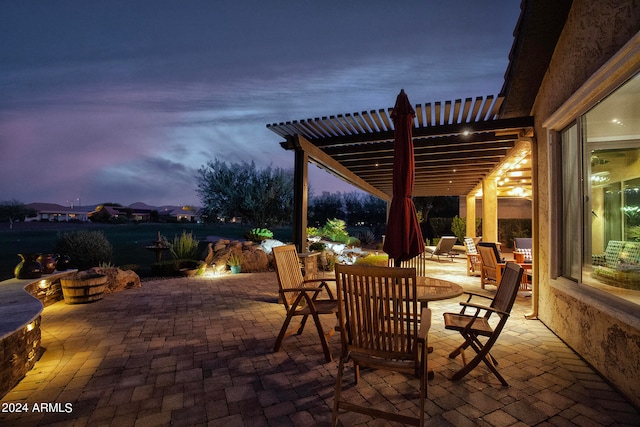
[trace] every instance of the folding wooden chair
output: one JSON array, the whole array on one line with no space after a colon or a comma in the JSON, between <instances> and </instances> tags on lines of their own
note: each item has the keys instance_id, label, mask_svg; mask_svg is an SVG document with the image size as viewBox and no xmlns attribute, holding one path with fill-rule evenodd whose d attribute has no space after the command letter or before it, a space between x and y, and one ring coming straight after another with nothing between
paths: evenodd
<instances>
[{"instance_id":1,"label":"folding wooden chair","mask_svg":"<svg viewBox=\"0 0 640 427\"><path fill-rule=\"evenodd\" d=\"M458 331L464 337L464 342L450 353L449 357L454 358L462 352L464 367L453 375L452 379L457 380L461 379L481 362L482 360L504 386L509 385L496 369L497 361L489 352L498 338L510 314L518 291L523 272L523 268L514 263L507 263L502 279L495 296L489 306L481 305L471 302L473 297L491 298L487 296L470 292L466 292L469 296L466 302L461 302L462 308L461 313L444 313L445 328ZM470 346L476 352L476 356L470 361L466 362L463 351ZM490 318L494 314L500 318L495 327L490 326ZM475 309L475 314L468 314L467 309L471 312ZM484 339L484 343L480 340L480 336Z\"/></svg>"},{"instance_id":2,"label":"folding wooden chair","mask_svg":"<svg viewBox=\"0 0 640 427\"><path fill-rule=\"evenodd\" d=\"M287 245L273 248L280 295L286 311L286 317L276 341L273 352L279 351L283 340L294 333L301 334L310 315L313 319L318 332L326 361L331 361L332 359L327 340L334 333L335 329L324 332L318 315L325 314L337 314L337 306L338 302L334 297L327 283L329 281L335 281L335 279L317 279L305 280L301 271L300 260L294 245ZM296 316L303 316L298 329L287 332L291 319ZM324 299L318 298L324 289L330 298Z\"/></svg>"},{"instance_id":3,"label":"folding wooden chair","mask_svg":"<svg viewBox=\"0 0 640 427\"><path fill-rule=\"evenodd\" d=\"M338 412L342 409L412 425L423 425L424 421L427 378L427 336L431 321L431 311L427 308L422 310L420 320L417 315L420 305L416 297L416 273L414 268L400 268L373 266L345 265L337 264L336 269L337 289L339 304L339 318L341 333L342 350L336 383L332 421L332 425L336 426L338 422ZM344 367L349 360L354 362L355 382L358 383L360 366L376 369L386 369L414 375L420 379L420 400L418 417L383 411L375 407L362 405L342 398L342 387Z\"/></svg>"}]
</instances>

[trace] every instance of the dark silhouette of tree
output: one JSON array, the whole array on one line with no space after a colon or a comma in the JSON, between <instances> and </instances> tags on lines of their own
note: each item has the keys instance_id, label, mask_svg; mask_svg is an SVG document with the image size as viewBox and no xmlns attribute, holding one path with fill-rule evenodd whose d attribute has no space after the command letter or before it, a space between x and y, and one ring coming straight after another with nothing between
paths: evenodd
<instances>
[{"instance_id":1,"label":"dark silhouette of tree","mask_svg":"<svg viewBox=\"0 0 640 427\"><path fill-rule=\"evenodd\" d=\"M230 219L234 217L241 217L243 222L265 227L291 222L293 207L293 171L269 167L262 169L257 169L254 162L248 163L244 162L228 164L219 160L209 162L198 170L197 180L198 184L197 192L203 205L203 212L208 222L214 222L218 219Z\"/></svg>"},{"instance_id":2,"label":"dark silhouette of tree","mask_svg":"<svg viewBox=\"0 0 640 427\"><path fill-rule=\"evenodd\" d=\"M14 221L24 221L26 217L37 216L35 210L27 208L24 204L16 200L9 201L0 202L0 222L8 222L11 229Z\"/></svg>"},{"instance_id":3,"label":"dark silhouette of tree","mask_svg":"<svg viewBox=\"0 0 640 427\"><path fill-rule=\"evenodd\" d=\"M310 226L319 227L326 223L330 219L335 219L333 218L344 220L346 219L346 213L343 204L342 194L339 192L333 193L323 192L322 195L314 197L309 201L308 212L308 222Z\"/></svg>"}]
</instances>

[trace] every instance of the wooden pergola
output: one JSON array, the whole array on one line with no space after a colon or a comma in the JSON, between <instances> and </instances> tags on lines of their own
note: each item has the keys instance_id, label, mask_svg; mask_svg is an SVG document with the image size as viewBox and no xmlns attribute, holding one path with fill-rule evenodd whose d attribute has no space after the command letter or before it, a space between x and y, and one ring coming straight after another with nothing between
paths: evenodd
<instances>
[{"instance_id":1,"label":"wooden pergola","mask_svg":"<svg viewBox=\"0 0 640 427\"><path fill-rule=\"evenodd\" d=\"M533 133L533 117L499 118L503 97L488 96L415 105L416 115L413 132L415 160L415 182L413 196L482 196L487 180L495 182L495 197L526 197L531 195L531 144ZM285 149L295 151L295 199L294 240L300 250L306 240L307 180L307 166L311 162L360 189L389 202L392 196L393 143L394 131L390 108L319 118L269 124L268 128L286 140L280 144Z\"/></svg>"}]
</instances>

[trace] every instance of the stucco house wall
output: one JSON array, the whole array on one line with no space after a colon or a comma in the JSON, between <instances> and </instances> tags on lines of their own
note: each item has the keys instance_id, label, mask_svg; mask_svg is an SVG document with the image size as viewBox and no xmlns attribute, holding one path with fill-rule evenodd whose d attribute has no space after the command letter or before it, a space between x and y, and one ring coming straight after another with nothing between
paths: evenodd
<instances>
[{"instance_id":1,"label":"stucco house wall","mask_svg":"<svg viewBox=\"0 0 640 427\"><path fill-rule=\"evenodd\" d=\"M543 322L633 402L636 406L640 406L640 307L588 286L558 277L558 261L561 256L557 244L562 228L556 206L560 206L557 181L553 179L553 170L560 170L556 151L559 132L601 99L625 78L640 70L640 58L632 45L640 45L640 1L632 0L575 0L555 49L551 62L540 88L531 114L535 117L536 146L534 156L536 178L534 220L537 225L537 238L538 288L538 318Z\"/></svg>"}]
</instances>

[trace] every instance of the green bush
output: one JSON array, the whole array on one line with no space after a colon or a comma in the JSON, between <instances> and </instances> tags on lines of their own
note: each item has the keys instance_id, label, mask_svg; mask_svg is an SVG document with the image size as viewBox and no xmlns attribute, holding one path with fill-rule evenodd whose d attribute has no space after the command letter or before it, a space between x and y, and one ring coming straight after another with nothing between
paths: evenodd
<instances>
[{"instance_id":1,"label":"green bush","mask_svg":"<svg viewBox=\"0 0 640 427\"><path fill-rule=\"evenodd\" d=\"M99 266L102 263L111 263L113 252L112 246L101 231L96 231L80 230L62 234L58 234L58 238L54 246L53 252L63 255L69 255L72 265L80 270L86 270L90 268Z\"/></svg>"},{"instance_id":2,"label":"green bush","mask_svg":"<svg viewBox=\"0 0 640 427\"><path fill-rule=\"evenodd\" d=\"M247 240L255 242L260 243L264 240L273 238L273 232L268 229L262 228L255 228L247 232L246 237Z\"/></svg>"},{"instance_id":3,"label":"green bush","mask_svg":"<svg viewBox=\"0 0 640 427\"><path fill-rule=\"evenodd\" d=\"M322 252L326 247L324 243L318 242L314 242L309 246L309 250L311 251L318 252Z\"/></svg>"},{"instance_id":4,"label":"green bush","mask_svg":"<svg viewBox=\"0 0 640 427\"><path fill-rule=\"evenodd\" d=\"M531 227L532 229L531 219L510 218L498 219L499 241L506 244L508 248L513 248L513 242L516 237L532 237Z\"/></svg>"},{"instance_id":5,"label":"green bush","mask_svg":"<svg viewBox=\"0 0 640 427\"><path fill-rule=\"evenodd\" d=\"M227 265L231 267L232 266L240 266L242 263L242 259L241 255L235 254L237 253L232 253L229 257L227 261Z\"/></svg>"},{"instance_id":6,"label":"green bush","mask_svg":"<svg viewBox=\"0 0 640 427\"><path fill-rule=\"evenodd\" d=\"M465 218L460 218L457 214L452 221L451 228L453 233L457 238L459 242L463 242L466 235L466 222Z\"/></svg>"},{"instance_id":7,"label":"green bush","mask_svg":"<svg viewBox=\"0 0 640 427\"><path fill-rule=\"evenodd\" d=\"M374 255L370 254L364 257L356 259L355 264L360 265L381 266L386 267L388 264L388 255Z\"/></svg>"},{"instance_id":8,"label":"green bush","mask_svg":"<svg viewBox=\"0 0 640 427\"><path fill-rule=\"evenodd\" d=\"M319 234L324 237L332 241L336 242L345 243L345 244L349 243L349 237L348 233L346 229L346 224L344 220L334 218L331 220L327 220L326 224L319 230Z\"/></svg>"},{"instance_id":9,"label":"green bush","mask_svg":"<svg viewBox=\"0 0 640 427\"><path fill-rule=\"evenodd\" d=\"M183 231L181 236L175 236L170 250L172 255L174 259L183 260L189 260L198 259L198 251L199 241L194 239L192 232Z\"/></svg>"}]
</instances>

